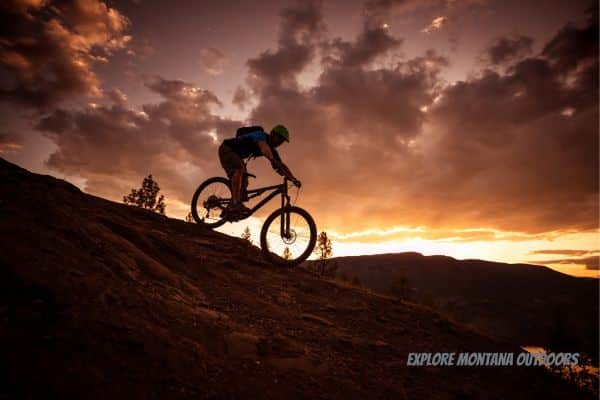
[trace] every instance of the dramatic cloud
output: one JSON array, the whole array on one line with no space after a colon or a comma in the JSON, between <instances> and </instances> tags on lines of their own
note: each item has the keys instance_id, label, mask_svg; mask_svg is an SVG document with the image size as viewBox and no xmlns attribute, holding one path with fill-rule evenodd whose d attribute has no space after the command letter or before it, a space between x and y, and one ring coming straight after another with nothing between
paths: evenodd
<instances>
[{"instance_id":1,"label":"dramatic cloud","mask_svg":"<svg viewBox=\"0 0 600 400\"><path fill-rule=\"evenodd\" d=\"M0 99L11 100L29 106L44 108L52 106L73 95L100 96L102 92L100 81L92 67L96 62L105 62L112 53L125 47L131 37L123 34L129 23L127 18L114 9L97 0L77 0L53 3L49 1L13 1L0 4L2 15L2 29L0 33Z\"/></svg>"},{"instance_id":2,"label":"dramatic cloud","mask_svg":"<svg viewBox=\"0 0 600 400\"><path fill-rule=\"evenodd\" d=\"M278 49L274 52L269 50L265 51L255 58L248 60L247 64L250 71L247 81L250 87L256 92L264 92L275 88L276 90L285 89L295 90L297 88L296 75L308 65L315 55L314 43L319 37L323 30L323 26L320 3L314 2L306 2L303 6L296 8L285 8L281 14L282 22L280 26L278 40Z\"/></svg>"},{"instance_id":3,"label":"dramatic cloud","mask_svg":"<svg viewBox=\"0 0 600 400\"><path fill-rule=\"evenodd\" d=\"M201 50L201 60L206 72L212 75L218 75L222 73L228 62L228 59L224 53L218 49L213 47L209 47Z\"/></svg>"},{"instance_id":4,"label":"dramatic cloud","mask_svg":"<svg viewBox=\"0 0 600 400\"><path fill-rule=\"evenodd\" d=\"M323 69L314 87L307 90L300 90L295 79L311 58L304 59L291 70L282 60L288 60L287 54L299 45L293 42L279 48L278 53L272 53L272 65L281 65L281 69L258 75L256 69L250 69L251 76L256 74L263 84L254 88L260 103L251 114L250 120L268 125L283 121L291 129L293 153L285 158L312 190L304 196L303 203L315 212L324 226L344 226L348 229L375 226L393 207L398 179L409 172L413 156L410 151L411 140L418 134L425 120L425 107L437 96L439 71L447 64L447 60L431 51L420 57L398 63L388 68L376 68L374 62L378 59L387 56L400 46L401 41L391 36L387 29L364 23L362 32L352 42L337 38L321 42L324 53L322 64ZM320 193L326 189L333 202L323 202ZM351 219L349 215L362 215L357 219Z\"/></svg>"},{"instance_id":5,"label":"dramatic cloud","mask_svg":"<svg viewBox=\"0 0 600 400\"><path fill-rule=\"evenodd\" d=\"M385 226L425 226L431 228L467 228L475 226L534 235L563 230L587 230L597 228L598 159L597 44L597 21L592 18L585 27L569 26L560 31L539 55L523 58L527 40L517 39L511 54L505 52L500 58L506 67L504 72L485 70L465 81L445 86L438 75L449 62L433 52L386 67L375 67L374 61L398 50L401 41L391 36L387 29L366 22L354 41L337 38L323 41L322 71L314 87L304 90L298 88L296 77L316 56L301 41L281 41L277 52L268 51L250 62L249 81L262 83L252 86L259 103L251 114L251 121L267 124L284 122L291 130L290 155L282 150L285 159L311 189L304 194L303 203L316 214L321 226L344 227L346 232ZM324 202L320 193L326 193L330 201Z\"/></svg>"},{"instance_id":6,"label":"dramatic cloud","mask_svg":"<svg viewBox=\"0 0 600 400\"><path fill-rule=\"evenodd\" d=\"M511 66L505 74L485 70L480 76L448 87L430 112L432 134L422 143L428 157L437 160L425 172L426 184L445 194L446 208L445 213L470 220L474 223L510 230L535 231L562 229L584 230L597 228L598 214L597 200L598 188L598 81L597 19L592 18L584 28L571 26L560 31L539 56L525 59ZM426 195L421 205L441 209L443 205Z\"/></svg>"},{"instance_id":7,"label":"dramatic cloud","mask_svg":"<svg viewBox=\"0 0 600 400\"><path fill-rule=\"evenodd\" d=\"M532 49L533 39L520 35L515 35L507 37L502 37L497 39L491 44L487 50L486 58L489 63L493 65L499 65L516 60L531 53Z\"/></svg>"},{"instance_id":8,"label":"dramatic cloud","mask_svg":"<svg viewBox=\"0 0 600 400\"><path fill-rule=\"evenodd\" d=\"M354 43L350 43L338 38L324 45L324 50L326 54L324 61L325 64L334 62L342 65L346 67L359 66L367 64L395 49L401 45L401 40L395 38L390 35L386 27L371 27L366 24Z\"/></svg>"},{"instance_id":9,"label":"dramatic cloud","mask_svg":"<svg viewBox=\"0 0 600 400\"><path fill-rule=\"evenodd\" d=\"M59 147L50 157L47 163L50 167L67 175L79 175L86 180L86 190L111 198L117 198L139 183L143 176L152 173L172 200L187 202L193 186L198 183L199 177L219 173L216 161L216 150L219 137L228 136L241 122L222 119L214 114L212 108L221 104L213 93L200 89L189 83L178 80L168 80L159 77L146 84L148 88L162 97L164 101L154 104L145 104L141 111L127 108L116 90L112 92L116 102L108 107L100 105L72 111L56 110L39 122L37 127Z\"/></svg>"},{"instance_id":10,"label":"dramatic cloud","mask_svg":"<svg viewBox=\"0 0 600 400\"><path fill-rule=\"evenodd\" d=\"M495 41L487 49L491 63L464 80L448 83L442 78L450 61L435 51L424 49L416 56L403 57L403 40L373 19L379 11L364 15L357 35L342 38L329 35L322 17L320 3L312 2L283 10L276 45L247 60L247 77L234 92L232 104L249 111L247 122L268 128L281 122L291 130L291 142L280 149L284 159L303 182L300 201L315 216L319 226L331 230L345 240L402 240L411 237L459 242L492 240L515 241L554 238L562 232L597 229L598 157L598 75L597 18L591 18L586 25L568 25L555 34L539 54L533 54L527 38L511 36ZM181 80L168 80L157 77L144 85L161 100L136 108L123 92L113 88L100 103L76 110L60 109L47 113L37 126L58 147L47 162L53 169L85 179L88 191L116 199L151 172L172 198L186 202L200 179L222 173L215 150L222 139L230 136L241 123L216 115L223 102L213 93ZM278 179L261 159L249 167L263 179ZM371 1L365 9L378 10L411 2ZM310 85L305 83L306 73L312 74Z\"/></svg>"}]
</instances>

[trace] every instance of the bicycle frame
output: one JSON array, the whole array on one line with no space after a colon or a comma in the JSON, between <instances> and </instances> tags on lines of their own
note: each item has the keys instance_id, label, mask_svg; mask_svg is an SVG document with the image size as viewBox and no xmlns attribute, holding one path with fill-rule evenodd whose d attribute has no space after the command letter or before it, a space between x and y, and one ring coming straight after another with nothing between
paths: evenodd
<instances>
[{"instance_id":1,"label":"bicycle frame","mask_svg":"<svg viewBox=\"0 0 600 400\"><path fill-rule=\"evenodd\" d=\"M288 178L284 176L284 180L283 184L270 186L254 189L245 190L249 199L257 197L270 190L273 191L252 208L251 207L249 217L272 199L281 193L281 209L284 210L290 205L290 197L288 194ZM284 213L284 218L281 218L281 235L286 238L290 237L290 213Z\"/></svg>"}]
</instances>

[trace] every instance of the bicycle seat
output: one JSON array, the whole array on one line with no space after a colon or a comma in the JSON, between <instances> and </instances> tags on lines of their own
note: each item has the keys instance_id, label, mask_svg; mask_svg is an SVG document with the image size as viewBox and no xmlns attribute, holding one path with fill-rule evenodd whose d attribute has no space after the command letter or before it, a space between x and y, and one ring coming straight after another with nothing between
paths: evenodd
<instances>
[{"instance_id":1,"label":"bicycle seat","mask_svg":"<svg viewBox=\"0 0 600 400\"><path fill-rule=\"evenodd\" d=\"M245 173L245 176L252 177L252 178L256 178L256 175L249 173Z\"/></svg>"}]
</instances>

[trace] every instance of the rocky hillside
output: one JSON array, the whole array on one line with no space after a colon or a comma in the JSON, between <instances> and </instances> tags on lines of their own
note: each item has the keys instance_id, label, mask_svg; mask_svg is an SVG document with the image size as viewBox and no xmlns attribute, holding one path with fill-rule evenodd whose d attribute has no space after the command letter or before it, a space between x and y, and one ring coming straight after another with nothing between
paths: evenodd
<instances>
[{"instance_id":1,"label":"rocky hillside","mask_svg":"<svg viewBox=\"0 0 600 400\"><path fill-rule=\"evenodd\" d=\"M478 260L458 260L445 256L424 256L418 253L405 253L333 258L333 262L338 265L337 274L351 279L356 276L363 285L383 294L395 294L412 301L432 305L461 323L473 325L480 331L520 345L533 345L553 348L561 351L584 352L597 359L599 327L598 280L591 278L579 278L560 273L543 266L501 263Z\"/></svg>"},{"instance_id":2,"label":"rocky hillside","mask_svg":"<svg viewBox=\"0 0 600 400\"><path fill-rule=\"evenodd\" d=\"M0 159L0 357L1 373L0 398L53 398L234 399L239 398L380 399L567 399L586 398L580 392L540 368L494 367L406 367L407 352L427 351L520 351L512 345L502 343L452 323L426 308L318 279L302 269L283 270L263 262L258 249L242 241L190 224L87 195L64 181L31 173Z\"/></svg>"}]
</instances>

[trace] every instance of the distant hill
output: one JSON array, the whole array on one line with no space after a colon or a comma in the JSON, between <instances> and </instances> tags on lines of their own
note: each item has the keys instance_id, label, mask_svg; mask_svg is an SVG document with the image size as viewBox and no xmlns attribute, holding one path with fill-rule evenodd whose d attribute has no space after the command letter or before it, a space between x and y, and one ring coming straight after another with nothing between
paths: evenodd
<instances>
[{"instance_id":1,"label":"distant hill","mask_svg":"<svg viewBox=\"0 0 600 400\"><path fill-rule=\"evenodd\" d=\"M430 309L317 278L301 268L286 270L264 263L259 250L246 242L184 222L84 194L70 184L52 177L32 174L0 158L0 399L179 399L564 399L591 398L540 367L406 367L408 352L459 352L463 351L518 352L519 347L480 334L448 320Z\"/></svg>"},{"instance_id":2,"label":"distant hill","mask_svg":"<svg viewBox=\"0 0 600 400\"><path fill-rule=\"evenodd\" d=\"M384 294L398 294L402 297L409 296L411 300L436 307L460 322L473 326L487 334L522 345L536 345L585 352L596 358L598 353L598 297L599 283L597 279L572 277L541 266L522 264L510 264L477 260L458 260L445 256L424 256L418 252L333 258L338 265L337 276L356 277L367 287Z\"/></svg>"}]
</instances>

